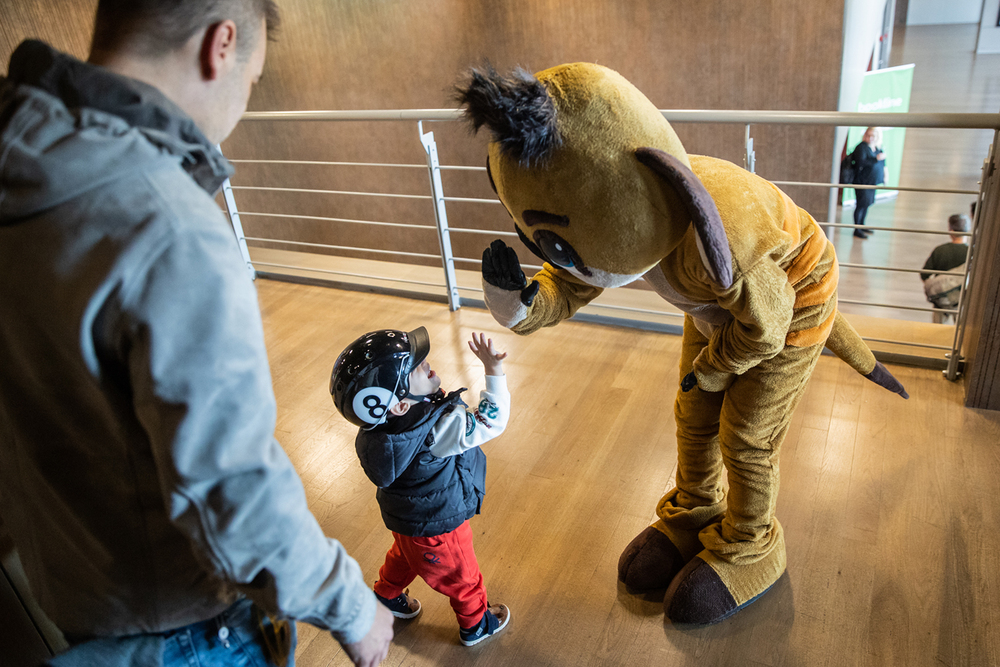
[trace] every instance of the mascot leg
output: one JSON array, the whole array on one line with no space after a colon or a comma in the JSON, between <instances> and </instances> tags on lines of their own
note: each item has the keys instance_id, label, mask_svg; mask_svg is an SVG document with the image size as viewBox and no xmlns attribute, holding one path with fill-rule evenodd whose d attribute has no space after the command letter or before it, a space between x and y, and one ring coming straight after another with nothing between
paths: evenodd
<instances>
[{"instance_id":1,"label":"mascot leg","mask_svg":"<svg viewBox=\"0 0 1000 667\"><path fill-rule=\"evenodd\" d=\"M619 579L631 589L641 591L666 588L682 567L704 548L697 535L706 526L720 520L725 510L725 494L721 481L723 464L719 441L719 424L724 394L704 392L696 388L688 392L678 392L675 408L678 448L678 468L675 487L663 497L657 507L658 521L644 530L626 548L619 559ZM693 361L709 341L695 328L690 318L686 316L679 378L691 372Z\"/></svg>"},{"instance_id":2,"label":"mascot leg","mask_svg":"<svg viewBox=\"0 0 1000 667\"><path fill-rule=\"evenodd\" d=\"M785 569L786 555L781 525L774 516L779 482L778 452L788 429L792 414L805 389L823 346L815 345L807 348L787 347L775 357L762 363L738 377L726 392L721 417L720 438L729 484L728 506L723 521L705 527L699 537L705 549L685 565L669 585L664 601L665 612L673 622L706 624L721 621L755 600L775 583Z\"/></svg>"}]
</instances>

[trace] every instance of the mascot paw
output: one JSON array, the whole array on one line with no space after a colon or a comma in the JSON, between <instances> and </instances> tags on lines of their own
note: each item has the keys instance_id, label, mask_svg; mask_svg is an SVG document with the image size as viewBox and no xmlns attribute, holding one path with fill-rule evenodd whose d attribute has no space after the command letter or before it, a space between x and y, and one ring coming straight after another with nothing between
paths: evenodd
<instances>
[{"instance_id":1,"label":"mascot paw","mask_svg":"<svg viewBox=\"0 0 1000 667\"><path fill-rule=\"evenodd\" d=\"M531 306L541 285L536 281L528 282L521 268L515 251L498 238L482 254L482 270L484 298L488 308L496 321L507 328L511 328L526 318L527 308Z\"/></svg>"},{"instance_id":2,"label":"mascot paw","mask_svg":"<svg viewBox=\"0 0 1000 667\"><path fill-rule=\"evenodd\" d=\"M772 587L783 572L783 568L768 567L768 559L749 565L731 565L717 561L704 551L686 564L669 585L664 600L664 612L673 623L706 625L722 621L754 602ZM722 578L735 580L735 585L729 587ZM742 589L741 593L731 589ZM708 564L710 559L715 566Z\"/></svg>"},{"instance_id":3,"label":"mascot paw","mask_svg":"<svg viewBox=\"0 0 1000 667\"><path fill-rule=\"evenodd\" d=\"M528 307L522 302L519 291L509 291L495 286L484 280L483 285L485 302L491 314L498 323L509 329L526 319L528 312Z\"/></svg>"},{"instance_id":4,"label":"mascot paw","mask_svg":"<svg viewBox=\"0 0 1000 667\"><path fill-rule=\"evenodd\" d=\"M668 537L651 525L633 539L620 556L618 567L618 577L628 588L637 591L661 589L666 587L686 562L679 550Z\"/></svg>"}]
</instances>

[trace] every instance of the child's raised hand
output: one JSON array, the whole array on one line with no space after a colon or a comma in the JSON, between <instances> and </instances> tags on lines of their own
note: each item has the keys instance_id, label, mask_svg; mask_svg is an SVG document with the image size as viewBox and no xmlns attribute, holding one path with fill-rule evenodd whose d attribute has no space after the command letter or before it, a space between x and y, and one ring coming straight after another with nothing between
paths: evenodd
<instances>
[{"instance_id":1,"label":"child's raised hand","mask_svg":"<svg viewBox=\"0 0 1000 667\"><path fill-rule=\"evenodd\" d=\"M468 344L473 353L478 357L483 364L487 375L498 376L503 375L502 364L502 360L507 357L507 352L498 352L494 349L492 339L487 339L483 333L476 333L474 332Z\"/></svg>"}]
</instances>

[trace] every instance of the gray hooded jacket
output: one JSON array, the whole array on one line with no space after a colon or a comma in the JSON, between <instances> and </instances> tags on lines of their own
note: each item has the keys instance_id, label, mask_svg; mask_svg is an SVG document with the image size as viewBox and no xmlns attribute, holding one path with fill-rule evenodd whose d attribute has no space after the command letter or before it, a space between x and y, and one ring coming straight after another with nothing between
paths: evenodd
<instances>
[{"instance_id":1,"label":"gray hooded jacket","mask_svg":"<svg viewBox=\"0 0 1000 667\"><path fill-rule=\"evenodd\" d=\"M24 42L12 56L7 79L0 78L0 394L0 514L9 527L40 605L63 631L81 636L116 636L174 628L217 615L242 592L266 610L329 629L343 642L357 642L372 626L376 602L357 565L338 542L326 537L307 508L302 482L273 435L276 412L255 290L227 223L212 197L231 170L228 163L179 109L154 88L73 59L38 42Z\"/></svg>"}]
</instances>

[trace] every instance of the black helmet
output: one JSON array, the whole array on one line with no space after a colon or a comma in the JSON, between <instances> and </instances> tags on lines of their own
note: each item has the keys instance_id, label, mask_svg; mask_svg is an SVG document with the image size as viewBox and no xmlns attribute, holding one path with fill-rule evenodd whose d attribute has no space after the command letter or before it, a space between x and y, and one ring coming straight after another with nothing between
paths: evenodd
<instances>
[{"instance_id":1,"label":"black helmet","mask_svg":"<svg viewBox=\"0 0 1000 667\"><path fill-rule=\"evenodd\" d=\"M330 391L337 409L348 421L362 428L371 428L384 422L388 412L401 398L421 398L409 395L409 373L427 357L430 346L428 333L423 326L409 332L387 329L370 332L360 337L348 346L336 360L331 376Z\"/></svg>"}]
</instances>

